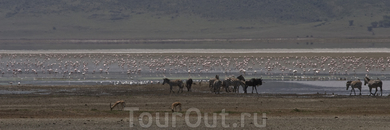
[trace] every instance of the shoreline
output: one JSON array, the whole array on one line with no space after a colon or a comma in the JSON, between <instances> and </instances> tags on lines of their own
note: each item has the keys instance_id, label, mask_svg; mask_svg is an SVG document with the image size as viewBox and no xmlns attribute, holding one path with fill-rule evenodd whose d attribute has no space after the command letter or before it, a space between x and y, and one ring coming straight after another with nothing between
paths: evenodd
<instances>
[{"instance_id":1,"label":"shoreline","mask_svg":"<svg viewBox=\"0 0 390 130\"><path fill-rule=\"evenodd\" d=\"M215 94L209 92L205 93L203 91L209 91L207 84L202 84L202 86L196 85L192 86L192 92L174 93L169 93L169 85L139 85L131 87L125 85L85 86L76 85L72 86L18 86L21 89L45 89L50 91L63 90L63 91L47 95L31 94L22 95L16 94L6 94L0 95L0 128L15 129L47 129L51 128L64 129L91 129L108 128L129 129L129 111L122 111L117 108L110 111L109 104L123 99L126 103L126 107L136 107L140 110L134 112L135 124L134 128L142 128L139 123L138 117L143 113L147 113L151 114L153 122L149 128L159 128L156 124L156 112L164 117L164 113L168 113L170 118L171 112L170 107L172 103L177 101L182 103L182 117L177 118L177 129L189 128L184 118L187 110L194 108L200 110L201 114L208 113L210 118L213 113L221 113L222 110L229 114L225 121L232 126L235 123L239 125L242 113L252 114L251 118L247 117L245 123L245 128L256 128L253 124L252 118L255 112L260 117L262 113L266 113L267 119L267 124L266 128L277 129L285 129L332 128L336 126L338 129L359 128L380 128L384 129L387 125L390 113L388 110L390 104L388 104L389 96L376 97L364 95L362 96L332 96L321 94L308 94L304 95L292 94L275 94L267 95L227 93ZM222 128L220 115L218 117L217 122L217 129ZM192 123L196 122L196 117L191 114L190 119ZM202 122L198 128L207 128L204 124L203 118L201 118ZM16 86L0 86L2 90ZM367 122L366 125L356 125L356 122ZM76 91L72 93L66 91L74 88ZM100 93L113 93L109 95L97 95ZM174 86L175 92L179 89ZM172 128L171 122L168 128Z\"/></svg>"}]
</instances>

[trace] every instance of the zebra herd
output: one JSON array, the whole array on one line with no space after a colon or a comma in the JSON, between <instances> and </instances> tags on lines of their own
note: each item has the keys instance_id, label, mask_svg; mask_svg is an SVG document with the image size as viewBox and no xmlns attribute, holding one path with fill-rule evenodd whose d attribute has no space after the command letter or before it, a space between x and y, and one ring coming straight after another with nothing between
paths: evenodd
<instances>
[{"instance_id":1,"label":"zebra herd","mask_svg":"<svg viewBox=\"0 0 390 130\"><path fill-rule=\"evenodd\" d=\"M183 81L179 79L173 80L171 81L170 79L166 78L164 78L163 81L162 85L166 84L165 83L170 85L170 93L173 92L174 94L173 88L172 90L173 86L178 86L179 88L178 93L181 92L183 92L184 85ZM187 89L189 92L193 90L191 90L192 83L193 85L193 81L191 78L186 81L186 85Z\"/></svg>"},{"instance_id":2,"label":"zebra herd","mask_svg":"<svg viewBox=\"0 0 390 130\"><path fill-rule=\"evenodd\" d=\"M380 89L381 94L380 94L382 97L382 85L383 85L382 81L378 79L374 80L369 79L371 78L365 77L364 80L364 85L368 85L370 93L370 95L371 95L375 96L378 90L378 86ZM351 91L350 95L352 94L352 90L356 96L356 94L354 88L355 88L359 89L360 93L359 95L361 95L362 82L361 82L360 79L353 81L347 81L346 86L347 87L346 90L350 89L349 88L350 85L351 87ZM376 89L374 94L371 92L374 87Z\"/></svg>"},{"instance_id":3,"label":"zebra herd","mask_svg":"<svg viewBox=\"0 0 390 130\"><path fill-rule=\"evenodd\" d=\"M245 78L241 75L236 78L234 77L230 77L223 79L225 80L220 80L218 75L216 75L215 78L211 78L209 81L209 87L211 92L217 94L221 93L221 88L225 89L226 92L231 92L229 87L233 86L233 90L231 90L235 93L239 93L239 86L243 86L244 93L247 93L247 88L252 85L252 94L255 89L257 94L257 86L263 85L262 84L262 79L260 78L253 78L247 81L246 82ZM364 79L364 85L368 85L369 89L371 95L375 96L376 95L378 91L378 86L380 89L381 97L382 95L382 87L383 83L380 79L372 80L366 76ZM169 78L165 78L164 77L163 86L165 83L170 85L170 93L175 91L172 90L173 86L177 86L180 88L179 89L178 93L183 91L184 85L183 81L179 79L173 80L167 79ZM355 88L360 90L358 91L360 91L359 95L361 95L362 83L359 78L358 80L352 81L347 81L346 85L346 89L347 91L351 85L351 90L350 94L351 96L353 91L356 96ZM186 82L187 91L192 91L191 88L193 81L190 77ZM373 88L375 88L375 92L373 94L372 91Z\"/></svg>"},{"instance_id":4,"label":"zebra herd","mask_svg":"<svg viewBox=\"0 0 390 130\"><path fill-rule=\"evenodd\" d=\"M223 80L220 80L218 75L216 75L215 78L211 78L209 81L209 87L211 92L217 94L219 94L221 92L221 88L225 89L226 92L231 92L230 87L232 86L233 90L231 90L235 93L238 93L239 91L239 86L242 86L245 94L246 92L247 94L247 88L250 86L252 86L252 94L254 89L256 90L256 94L257 92L258 94L256 86L262 85L262 79L260 78L253 78L247 81L246 82L245 78L241 75L236 78L233 76L234 77L229 77ZM175 93L174 92L172 89L173 86L178 86L179 88L178 94L179 92L183 92L184 85L183 81L179 79L173 80L167 79L169 78L165 78L164 77L163 86L165 83L170 85L170 94L171 92ZM186 81L186 86L188 91L191 91L191 87L193 83L193 81L191 78Z\"/></svg>"},{"instance_id":5,"label":"zebra herd","mask_svg":"<svg viewBox=\"0 0 390 130\"><path fill-rule=\"evenodd\" d=\"M221 88L224 88L226 92L231 92L230 90L230 86L233 86L233 92L238 93L239 91L239 86L242 86L245 94L246 92L247 94L247 88L250 86L252 86L252 92L253 94L253 90L256 89L256 93L258 93L256 87L260 85L262 85L262 79L260 78L253 78L248 81L246 81L244 77L241 75L236 78L234 77L229 77L223 80L220 80L217 74L216 77L209 80L209 85L210 91L216 94L219 94Z\"/></svg>"}]
</instances>

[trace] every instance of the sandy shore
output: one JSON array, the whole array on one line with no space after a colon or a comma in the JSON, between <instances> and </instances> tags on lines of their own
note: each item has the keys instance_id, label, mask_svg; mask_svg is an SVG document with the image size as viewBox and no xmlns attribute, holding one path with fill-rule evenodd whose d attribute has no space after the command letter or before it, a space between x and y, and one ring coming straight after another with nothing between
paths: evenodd
<instances>
[{"instance_id":1,"label":"sandy shore","mask_svg":"<svg viewBox=\"0 0 390 130\"><path fill-rule=\"evenodd\" d=\"M204 82L201 86L197 85L193 86L193 92L188 92L169 94L169 86L156 84L152 85L130 86L126 85L90 86L0 86L0 90L15 91L37 91L36 93L24 94L20 94L0 95L0 129L129 129L129 111L121 111L116 108L110 112L109 104L121 100L125 100L127 107L135 107L140 110L134 112L134 124L132 128L141 129L142 127L140 123L148 124L146 115L141 122L139 116L143 113L150 113L153 117L151 126L147 128L159 128L156 123L156 113L163 117L159 121L164 124L164 114L168 113L169 120L168 129L174 128L181 129L190 128L186 123L185 117L186 111L192 108L198 109L201 114L201 121L197 129L202 129L206 128L204 120L204 113L208 113L211 123L212 113L217 113L217 128L223 128L220 114L223 109L227 115L225 121L229 128L257 129L254 123L254 113L258 114L258 123L262 125L262 114L266 112L266 126L259 129L389 129L390 113L389 96L377 97L371 97L366 95L360 96L345 96L314 94L304 95L287 94L285 95L277 94L236 94L232 93L212 94L208 91L208 88ZM170 105L177 101L182 103L182 116L177 118L176 123L176 127L172 126L172 113L170 109ZM189 120L190 123L195 124L198 118L194 111L190 113ZM246 113L250 115L245 118L243 128L241 122L241 117L242 113ZM39 91L45 91L45 93L39 93ZM177 91L178 87L173 89Z\"/></svg>"}]
</instances>

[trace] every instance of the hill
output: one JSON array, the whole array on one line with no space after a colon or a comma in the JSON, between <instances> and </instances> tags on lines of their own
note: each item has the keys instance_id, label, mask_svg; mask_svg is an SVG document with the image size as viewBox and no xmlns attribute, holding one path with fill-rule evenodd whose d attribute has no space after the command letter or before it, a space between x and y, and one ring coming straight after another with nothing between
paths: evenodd
<instances>
[{"instance_id":1,"label":"hill","mask_svg":"<svg viewBox=\"0 0 390 130\"><path fill-rule=\"evenodd\" d=\"M178 38L253 38L276 37L304 37L308 36L321 37L389 37L388 29L379 27L369 30L373 23L383 20L390 10L390 1L374 0L266 0L259 1L249 0L175 0L57 0L2 0L0 4L0 39L155 39Z\"/></svg>"}]
</instances>

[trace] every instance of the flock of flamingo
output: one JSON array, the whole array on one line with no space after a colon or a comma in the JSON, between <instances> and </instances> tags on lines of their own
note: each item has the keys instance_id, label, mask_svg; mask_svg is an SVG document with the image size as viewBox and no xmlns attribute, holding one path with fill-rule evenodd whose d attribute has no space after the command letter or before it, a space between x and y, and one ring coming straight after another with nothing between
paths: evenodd
<instances>
[{"instance_id":1,"label":"flock of flamingo","mask_svg":"<svg viewBox=\"0 0 390 130\"><path fill-rule=\"evenodd\" d=\"M196 55L176 54L112 54L102 54L98 53L84 54L71 54L43 53L41 54L0 54L0 72L1 76L0 81L5 82L22 82L29 79L52 80L60 79L79 80L92 80L97 82L106 81L115 84L150 83L157 82L164 77L180 77L183 79L190 77L196 80L207 79L213 75L217 74L227 77L234 75L241 74L246 76L267 77L287 77L298 78L314 76L325 78L346 77L350 75L351 79L355 76L360 74L367 75L371 74L376 75L383 75L386 70L390 67L390 57L369 57L339 56L335 57L329 56L299 56L263 56L247 54L200 54Z\"/></svg>"}]
</instances>

